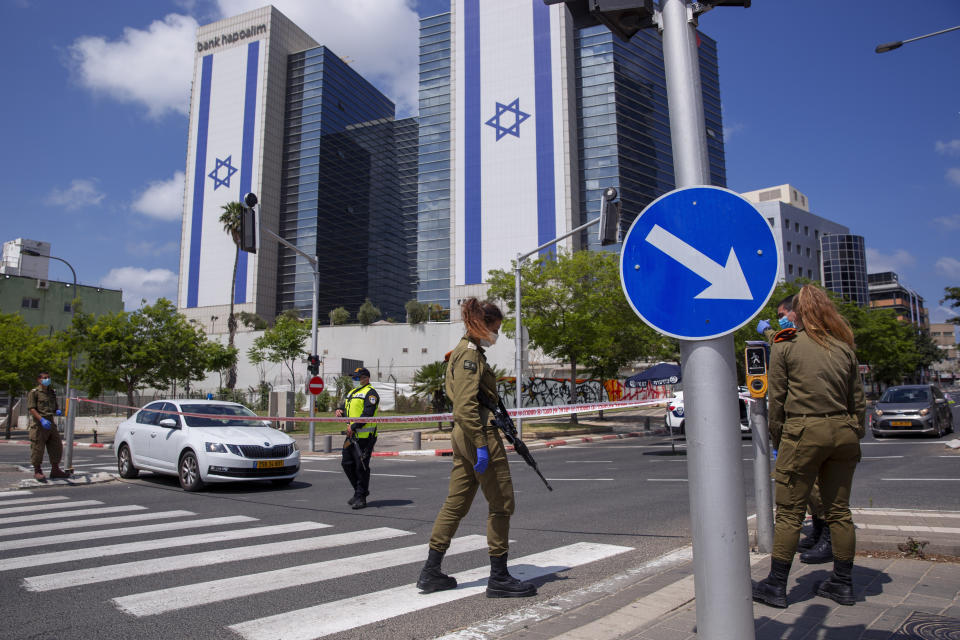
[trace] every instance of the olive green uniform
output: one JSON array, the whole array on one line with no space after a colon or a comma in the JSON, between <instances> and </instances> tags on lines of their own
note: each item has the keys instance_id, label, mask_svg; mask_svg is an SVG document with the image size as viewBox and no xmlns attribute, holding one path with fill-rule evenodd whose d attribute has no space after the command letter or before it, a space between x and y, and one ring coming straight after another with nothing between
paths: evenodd
<instances>
[{"instance_id":1,"label":"olive green uniform","mask_svg":"<svg viewBox=\"0 0 960 640\"><path fill-rule=\"evenodd\" d=\"M28 392L27 407L30 418L29 437L31 444L31 462L35 469L40 468L43 458L44 449L46 449L51 466L57 468L61 460L62 454L62 445L60 433L54 421L55 413L58 409L56 394L53 388L48 386L39 385ZM36 409L40 416L53 423L49 429L45 429L33 415L30 409Z\"/></svg>"},{"instance_id":2,"label":"olive green uniform","mask_svg":"<svg viewBox=\"0 0 960 640\"><path fill-rule=\"evenodd\" d=\"M509 520L514 511L513 486L505 449L498 430L490 424L490 410L479 403L478 394L483 393L492 398L497 397L496 376L488 365L482 348L470 338L464 336L450 355L446 372L445 390L452 403L455 424L451 438L453 453L453 466L450 478L448 495L435 521L430 541L431 548L442 553L446 551L463 517L468 513L479 486L489 505L487 531L489 555L499 557L508 552ZM489 464L484 473L477 473L473 468L477 461L477 448L488 446Z\"/></svg>"},{"instance_id":3,"label":"olive green uniform","mask_svg":"<svg viewBox=\"0 0 960 640\"><path fill-rule=\"evenodd\" d=\"M855 553L855 532L849 508L849 498L854 470L861 457L859 441L864 435L865 400L858 373L858 364L854 351L844 343L829 338L828 347L819 346L803 329L796 334L773 344L768 382L769 424L773 448L778 449L775 473L777 505L773 557L782 562L791 562L795 553L809 495L814 482L818 481L823 503L824 519L830 527L834 556L838 561L852 561Z\"/></svg>"}]
</instances>

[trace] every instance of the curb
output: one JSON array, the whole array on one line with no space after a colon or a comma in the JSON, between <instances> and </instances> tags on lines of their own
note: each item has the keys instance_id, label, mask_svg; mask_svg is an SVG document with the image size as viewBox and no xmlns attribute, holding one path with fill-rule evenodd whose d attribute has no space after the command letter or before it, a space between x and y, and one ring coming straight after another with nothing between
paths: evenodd
<instances>
[{"instance_id":1,"label":"curb","mask_svg":"<svg viewBox=\"0 0 960 640\"><path fill-rule=\"evenodd\" d=\"M93 443L74 442L73 447L99 448L112 448L112 443ZM21 445L31 445L30 441L16 440L0 440L0 444ZM62 441L64 447L67 445L66 441Z\"/></svg>"}]
</instances>

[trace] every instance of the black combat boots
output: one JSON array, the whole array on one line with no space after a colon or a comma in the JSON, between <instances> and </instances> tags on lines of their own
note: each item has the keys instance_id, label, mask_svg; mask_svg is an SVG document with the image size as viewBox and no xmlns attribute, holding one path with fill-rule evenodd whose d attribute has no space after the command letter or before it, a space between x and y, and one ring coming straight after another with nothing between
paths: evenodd
<instances>
[{"instance_id":1,"label":"black combat boots","mask_svg":"<svg viewBox=\"0 0 960 640\"><path fill-rule=\"evenodd\" d=\"M831 537L829 526L824 526L820 538L814 546L800 555L800 562L808 564L819 564L829 562L833 560Z\"/></svg>"},{"instance_id":2,"label":"black combat boots","mask_svg":"<svg viewBox=\"0 0 960 640\"><path fill-rule=\"evenodd\" d=\"M810 549L816 545L820 538L824 529L827 528L825 521L815 516L811 519L813 524L812 532L799 541L797 548L797 551L801 553Z\"/></svg>"},{"instance_id":3,"label":"black combat boots","mask_svg":"<svg viewBox=\"0 0 960 640\"><path fill-rule=\"evenodd\" d=\"M502 556L490 556L491 570L485 595L489 598L524 597L529 597L537 594L537 587L531 583L521 581L511 575L507 568L507 553Z\"/></svg>"},{"instance_id":4,"label":"black combat boots","mask_svg":"<svg viewBox=\"0 0 960 640\"><path fill-rule=\"evenodd\" d=\"M815 593L820 596L831 599L841 605L851 606L855 604L855 598L853 593L851 572L852 574L853 561L844 561L834 560L834 570L829 578L817 584L815 588Z\"/></svg>"},{"instance_id":5,"label":"black combat boots","mask_svg":"<svg viewBox=\"0 0 960 640\"><path fill-rule=\"evenodd\" d=\"M771 568L768 577L761 581L753 584L752 596L754 601L766 604L774 607L787 608L786 587L792 562L784 562L771 557Z\"/></svg>"},{"instance_id":6,"label":"black combat boots","mask_svg":"<svg viewBox=\"0 0 960 640\"><path fill-rule=\"evenodd\" d=\"M441 572L440 567L444 554L429 547L428 558L422 570L416 585L423 593L431 593L436 591L449 590L457 587L457 582L455 578L446 575Z\"/></svg>"}]
</instances>

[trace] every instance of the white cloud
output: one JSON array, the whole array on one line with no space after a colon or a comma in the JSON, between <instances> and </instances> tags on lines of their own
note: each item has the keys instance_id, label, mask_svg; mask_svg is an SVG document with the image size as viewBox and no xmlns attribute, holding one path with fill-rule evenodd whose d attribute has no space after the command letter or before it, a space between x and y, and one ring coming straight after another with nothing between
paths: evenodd
<instances>
[{"instance_id":1,"label":"white cloud","mask_svg":"<svg viewBox=\"0 0 960 640\"><path fill-rule=\"evenodd\" d=\"M946 155L960 155L960 139L955 139L944 142L945 141L937 141L935 144L935 150L939 153Z\"/></svg>"},{"instance_id":2,"label":"white cloud","mask_svg":"<svg viewBox=\"0 0 960 640\"><path fill-rule=\"evenodd\" d=\"M190 85L194 59L195 35L198 24L192 17L171 13L161 21L155 21L145 30L125 27L122 37L112 41L100 36L84 36L74 41L69 50L74 73L81 85L96 92L102 92L122 102L129 102L145 106L150 117L158 118L169 112L188 114Z\"/></svg>"},{"instance_id":3,"label":"white cloud","mask_svg":"<svg viewBox=\"0 0 960 640\"><path fill-rule=\"evenodd\" d=\"M936 270L941 274L954 279L960 279L960 260L949 257L940 257L935 263Z\"/></svg>"},{"instance_id":4,"label":"white cloud","mask_svg":"<svg viewBox=\"0 0 960 640\"><path fill-rule=\"evenodd\" d=\"M960 213L955 215L938 217L933 219L933 223L941 227L946 230L953 230L960 229Z\"/></svg>"},{"instance_id":5,"label":"white cloud","mask_svg":"<svg viewBox=\"0 0 960 640\"><path fill-rule=\"evenodd\" d=\"M149 217L166 221L180 221L182 217L183 205L183 196L185 175L183 171L177 171L170 180L151 182L147 188L140 194L132 204L132 209Z\"/></svg>"},{"instance_id":6,"label":"white cloud","mask_svg":"<svg viewBox=\"0 0 960 640\"><path fill-rule=\"evenodd\" d=\"M866 250L867 268L869 273L876 273L890 271L897 272L905 267L913 266L917 260L907 251L900 249L889 255L881 253L878 249L868 248Z\"/></svg>"},{"instance_id":7,"label":"white cloud","mask_svg":"<svg viewBox=\"0 0 960 640\"><path fill-rule=\"evenodd\" d=\"M723 127L723 139L724 143L729 142L732 137L740 132L744 130L745 126L741 123L733 123Z\"/></svg>"},{"instance_id":8,"label":"white cloud","mask_svg":"<svg viewBox=\"0 0 960 640\"><path fill-rule=\"evenodd\" d=\"M74 210L82 207L100 204L106 196L96 188L96 179L75 179L67 189L54 188L44 201L48 204L64 207L68 210Z\"/></svg>"},{"instance_id":9,"label":"white cloud","mask_svg":"<svg viewBox=\"0 0 960 640\"><path fill-rule=\"evenodd\" d=\"M157 298L163 297L175 301L177 293L178 279L177 274L167 269L145 269L137 267L121 267L110 270L101 281L102 286L109 288L122 290L124 305L127 310L133 310L139 307L142 299L146 300L149 305L155 302Z\"/></svg>"},{"instance_id":10,"label":"white cloud","mask_svg":"<svg viewBox=\"0 0 960 640\"><path fill-rule=\"evenodd\" d=\"M301 0L273 0L271 4L322 45L329 47L333 53L347 59L351 66L396 103L399 116L417 111L419 48L419 19L409 0L359 0L316 2L305 2ZM217 0L223 16L231 16L264 6L263 0Z\"/></svg>"},{"instance_id":11,"label":"white cloud","mask_svg":"<svg viewBox=\"0 0 960 640\"><path fill-rule=\"evenodd\" d=\"M939 323L946 322L960 315L957 310L948 308L942 305L941 305L930 311L931 322Z\"/></svg>"},{"instance_id":12,"label":"white cloud","mask_svg":"<svg viewBox=\"0 0 960 640\"><path fill-rule=\"evenodd\" d=\"M960 168L951 168L947 170L946 177L949 181L957 185L960 185Z\"/></svg>"},{"instance_id":13,"label":"white cloud","mask_svg":"<svg viewBox=\"0 0 960 640\"><path fill-rule=\"evenodd\" d=\"M153 257L172 254L176 254L179 249L179 243L175 242L157 243L145 241L139 242L129 242L124 246L128 254L138 256L151 256Z\"/></svg>"}]
</instances>

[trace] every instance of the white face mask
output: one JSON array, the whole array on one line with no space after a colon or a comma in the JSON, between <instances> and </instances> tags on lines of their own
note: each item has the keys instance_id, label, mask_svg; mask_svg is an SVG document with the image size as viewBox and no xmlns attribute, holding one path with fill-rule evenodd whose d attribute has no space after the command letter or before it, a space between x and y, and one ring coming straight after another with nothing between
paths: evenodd
<instances>
[{"instance_id":1,"label":"white face mask","mask_svg":"<svg viewBox=\"0 0 960 640\"><path fill-rule=\"evenodd\" d=\"M492 333L492 339L481 339L479 342L482 347L487 348L494 345L497 342L499 335L498 333Z\"/></svg>"}]
</instances>

